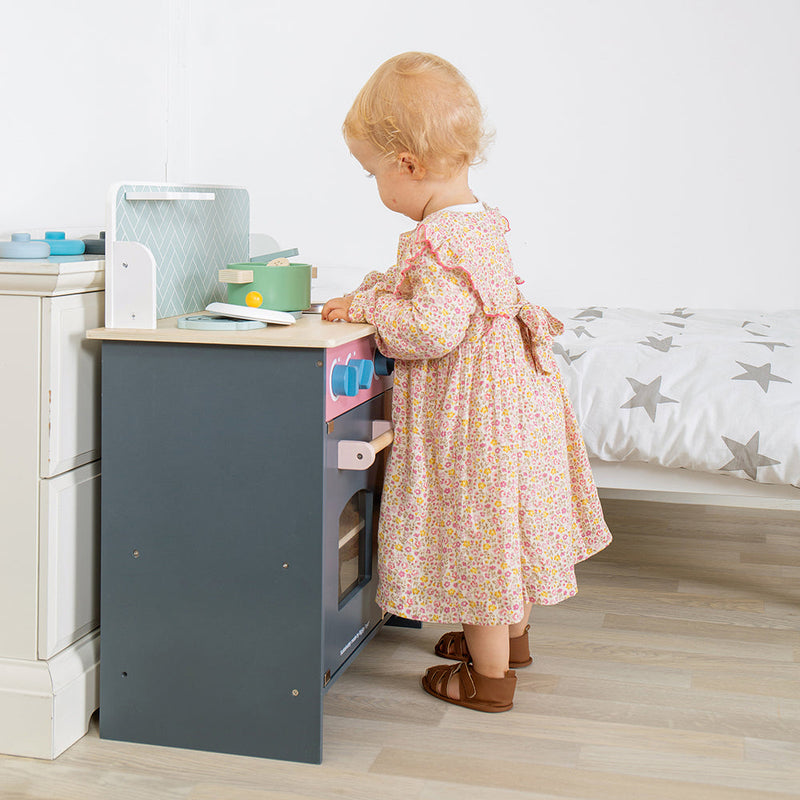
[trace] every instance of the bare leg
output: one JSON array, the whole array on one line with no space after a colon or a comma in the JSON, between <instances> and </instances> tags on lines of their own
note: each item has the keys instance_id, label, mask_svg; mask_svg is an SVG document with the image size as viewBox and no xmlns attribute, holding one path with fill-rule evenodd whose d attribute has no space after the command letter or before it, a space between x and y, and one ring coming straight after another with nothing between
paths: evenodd
<instances>
[{"instance_id":1,"label":"bare leg","mask_svg":"<svg viewBox=\"0 0 800 800\"><path fill-rule=\"evenodd\" d=\"M464 624L463 626L468 645L472 658L475 671L487 677L498 678L504 678L508 669L509 647L508 625L486 626L470 625ZM449 680L447 688L448 696L454 699L459 698L459 685L458 680L455 676Z\"/></svg>"},{"instance_id":2,"label":"bare leg","mask_svg":"<svg viewBox=\"0 0 800 800\"><path fill-rule=\"evenodd\" d=\"M463 624L463 628L475 670L486 677L503 678L508 669L509 651L509 637L507 625L484 626Z\"/></svg>"},{"instance_id":3,"label":"bare leg","mask_svg":"<svg viewBox=\"0 0 800 800\"><path fill-rule=\"evenodd\" d=\"M509 638L516 638L524 633L533 607L533 603L526 603L521 621L510 625L485 626L462 624L464 634L475 671L487 677L503 678L509 667ZM448 683L447 694L456 700L459 696L459 681L454 677Z\"/></svg>"},{"instance_id":4,"label":"bare leg","mask_svg":"<svg viewBox=\"0 0 800 800\"><path fill-rule=\"evenodd\" d=\"M526 603L525 606L523 617L519 622L512 624L508 626L508 634L510 638L516 638L522 635L528 622L533 607L533 603Z\"/></svg>"}]
</instances>

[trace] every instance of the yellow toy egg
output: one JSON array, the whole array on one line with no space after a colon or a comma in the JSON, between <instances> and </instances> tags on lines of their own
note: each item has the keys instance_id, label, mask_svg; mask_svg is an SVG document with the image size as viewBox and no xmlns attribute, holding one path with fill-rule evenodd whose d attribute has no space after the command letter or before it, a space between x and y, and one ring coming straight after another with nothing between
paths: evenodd
<instances>
[{"instance_id":1,"label":"yellow toy egg","mask_svg":"<svg viewBox=\"0 0 800 800\"><path fill-rule=\"evenodd\" d=\"M245 302L248 307L256 308L260 307L263 301L263 297L259 292L255 291L250 291L245 298Z\"/></svg>"}]
</instances>

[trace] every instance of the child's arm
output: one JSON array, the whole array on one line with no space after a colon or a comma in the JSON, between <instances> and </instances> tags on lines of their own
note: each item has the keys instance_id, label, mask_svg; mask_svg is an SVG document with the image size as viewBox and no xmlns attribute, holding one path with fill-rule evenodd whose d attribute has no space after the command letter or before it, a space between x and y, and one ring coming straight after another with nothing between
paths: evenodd
<instances>
[{"instance_id":1,"label":"child's arm","mask_svg":"<svg viewBox=\"0 0 800 800\"><path fill-rule=\"evenodd\" d=\"M325 321L349 321L349 309L352 303L352 294L341 297L330 298L324 305L321 311L321 319Z\"/></svg>"},{"instance_id":2,"label":"child's arm","mask_svg":"<svg viewBox=\"0 0 800 800\"><path fill-rule=\"evenodd\" d=\"M335 321L339 320L352 321L348 314L354 294L374 290L391 292L397 284L399 277L397 266L393 265L387 272L373 271L366 275L359 286L352 292L347 293L342 297L331 298L325 304L321 313L321 319L328 321Z\"/></svg>"},{"instance_id":3,"label":"child's arm","mask_svg":"<svg viewBox=\"0 0 800 800\"><path fill-rule=\"evenodd\" d=\"M398 277L397 265L394 265L384 273L379 271L373 271L367 274L357 288L346 296L376 288L380 288L386 291L392 291L397 283Z\"/></svg>"},{"instance_id":4,"label":"child's arm","mask_svg":"<svg viewBox=\"0 0 800 800\"><path fill-rule=\"evenodd\" d=\"M439 358L451 351L463 340L470 318L478 304L468 276L459 269L445 269L430 254L416 258L413 265L405 273L399 292L379 284L367 290L354 292L348 318L354 322L369 322L377 327L380 351L388 357L406 360Z\"/></svg>"}]
</instances>

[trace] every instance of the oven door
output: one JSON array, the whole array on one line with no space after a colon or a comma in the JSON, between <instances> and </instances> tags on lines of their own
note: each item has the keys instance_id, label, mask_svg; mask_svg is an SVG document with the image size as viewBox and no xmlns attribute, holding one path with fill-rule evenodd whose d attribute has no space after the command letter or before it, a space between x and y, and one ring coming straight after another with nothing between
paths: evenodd
<instances>
[{"instance_id":1,"label":"oven door","mask_svg":"<svg viewBox=\"0 0 800 800\"><path fill-rule=\"evenodd\" d=\"M328 685L358 649L375 632L384 617L375 600L377 577L377 526L382 486L385 451L378 453L373 464L365 469L339 469L339 443L343 441L371 441L374 420L386 419L386 397L380 394L327 423L326 459L323 512L324 516L323 578L324 652L323 684Z\"/></svg>"}]
</instances>

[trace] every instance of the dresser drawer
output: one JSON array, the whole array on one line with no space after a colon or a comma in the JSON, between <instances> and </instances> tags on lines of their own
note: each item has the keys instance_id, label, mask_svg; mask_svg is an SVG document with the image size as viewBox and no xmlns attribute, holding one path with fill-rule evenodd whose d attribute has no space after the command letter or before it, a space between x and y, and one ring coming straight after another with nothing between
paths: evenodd
<instances>
[{"instance_id":1,"label":"dresser drawer","mask_svg":"<svg viewBox=\"0 0 800 800\"><path fill-rule=\"evenodd\" d=\"M42 298L42 348L40 477L49 478L100 458L99 416L100 370L100 342L85 339L85 331L102 325L104 316L104 291Z\"/></svg>"},{"instance_id":2,"label":"dresser drawer","mask_svg":"<svg viewBox=\"0 0 800 800\"><path fill-rule=\"evenodd\" d=\"M99 530L100 462L96 461L58 476L40 482L39 600L38 658L48 659L99 625Z\"/></svg>"}]
</instances>

